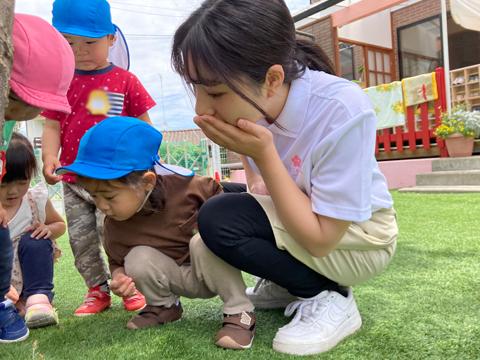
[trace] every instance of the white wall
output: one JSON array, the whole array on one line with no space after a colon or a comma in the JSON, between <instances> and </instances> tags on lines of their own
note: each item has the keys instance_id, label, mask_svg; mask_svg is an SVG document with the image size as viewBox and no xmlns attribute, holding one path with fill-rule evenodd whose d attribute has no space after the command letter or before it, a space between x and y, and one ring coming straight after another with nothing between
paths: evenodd
<instances>
[{"instance_id":1,"label":"white wall","mask_svg":"<svg viewBox=\"0 0 480 360\"><path fill-rule=\"evenodd\" d=\"M392 49L392 31L390 9L388 9L339 28L338 29L338 34L339 38L348 39L354 41L370 44L386 48Z\"/></svg>"}]
</instances>

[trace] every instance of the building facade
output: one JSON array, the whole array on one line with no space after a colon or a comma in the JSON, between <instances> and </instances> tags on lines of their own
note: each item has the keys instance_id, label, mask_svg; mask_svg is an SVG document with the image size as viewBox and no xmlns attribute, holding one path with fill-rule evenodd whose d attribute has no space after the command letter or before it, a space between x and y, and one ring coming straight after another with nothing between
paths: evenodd
<instances>
[{"instance_id":1,"label":"building facade","mask_svg":"<svg viewBox=\"0 0 480 360\"><path fill-rule=\"evenodd\" d=\"M441 0L414 0L404 1L386 0L382 1L368 0L351 0L341 2L297 22L297 30L314 35L316 41L328 55L334 64L338 75L348 79L364 82L367 87L429 72L444 65L444 53L442 37ZM480 32L464 29L451 18L449 2L447 0L447 26L448 32L450 69L453 70L480 64ZM359 15L357 20L342 24L349 17L345 15L348 8L352 9L356 6L358 10L366 7L368 16ZM323 0L311 0L311 7L326 2ZM385 8L382 3L394 4ZM306 10L302 10L297 16Z\"/></svg>"}]
</instances>

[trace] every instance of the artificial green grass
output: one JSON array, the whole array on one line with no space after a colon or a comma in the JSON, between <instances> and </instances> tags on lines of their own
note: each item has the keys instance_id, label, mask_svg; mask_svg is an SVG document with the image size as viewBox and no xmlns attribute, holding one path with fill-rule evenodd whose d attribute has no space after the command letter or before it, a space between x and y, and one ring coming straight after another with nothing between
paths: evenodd
<instances>
[{"instance_id":1,"label":"artificial green grass","mask_svg":"<svg viewBox=\"0 0 480 360\"><path fill-rule=\"evenodd\" d=\"M392 193L398 215L399 235L397 250L391 263L385 271L375 279L354 288L355 298L363 320L363 325L359 331L343 340L339 345L327 353L305 357L315 359L480 359L480 348L479 243L479 232L480 194L453 194L431 195L404 194ZM82 301L86 288L75 268L67 240L64 236L59 242L65 254L55 267L55 304L60 316L61 326L32 330L28 339L20 343L0 345L0 359L32 359L32 344L37 341L37 354L42 354L43 359L230 359L280 359L301 358L274 352L271 347L276 330L288 322L281 310L257 310L258 328L252 348L244 351L223 350L214 346L214 338L221 325L222 305L218 298L210 300L182 300L185 312L181 321L159 327L134 331L125 329L125 324L132 315L124 310L121 299L114 296L112 307L103 313L85 318L74 318L73 313Z\"/></svg>"}]
</instances>

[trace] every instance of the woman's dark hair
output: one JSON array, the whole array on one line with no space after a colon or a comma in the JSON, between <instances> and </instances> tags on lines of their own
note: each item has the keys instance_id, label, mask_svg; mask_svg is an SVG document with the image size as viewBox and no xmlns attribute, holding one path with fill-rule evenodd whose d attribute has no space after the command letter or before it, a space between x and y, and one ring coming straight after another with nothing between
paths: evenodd
<instances>
[{"instance_id":1,"label":"woman's dark hair","mask_svg":"<svg viewBox=\"0 0 480 360\"><path fill-rule=\"evenodd\" d=\"M272 65L278 64L283 67L285 75L284 83L288 83L303 76L306 68L334 74L333 65L323 50L313 42L296 38L294 22L284 0L206 0L175 32L172 50L172 67L187 83L211 86L218 84L225 84L241 97L261 112L269 123L275 122L259 105L245 95L242 89L263 84L267 72ZM194 69L196 78L191 78L190 69Z\"/></svg>"},{"instance_id":2,"label":"woman's dark hair","mask_svg":"<svg viewBox=\"0 0 480 360\"><path fill-rule=\"evenodd\" d=\"M15 181L30 180L32 177L37 175L37 162L33 147L26 137L16 132L13 132L6 154L5 164L6 168L6 173L2 179L2 183L10 183Z\"/></svg>"},{"instance_id":3,"label":"woman's dark hair","mask_svg":"<svg viewBox=\"0 0 480 360\"><path fill-rule=\"evenodd\" d=\"M165 193L163 183L163 176L156 176L156 183L153 190L144 206L144 209L151 213L157 212L163 210L165 205ZM142 183L144 183L143 175L148 172L152 172L155 174L155 169L148 169L150 170L138 171L134 171L124 176L117 179L107 180L101 180L103 181L107 181L110 185L114 186L119 183L123 185L127 186L135 190L139 188ZM85 177L77 174L76 179L79 185L82 186L82 181L95 180L95 179Z\"/></svg>"}]
</instances>

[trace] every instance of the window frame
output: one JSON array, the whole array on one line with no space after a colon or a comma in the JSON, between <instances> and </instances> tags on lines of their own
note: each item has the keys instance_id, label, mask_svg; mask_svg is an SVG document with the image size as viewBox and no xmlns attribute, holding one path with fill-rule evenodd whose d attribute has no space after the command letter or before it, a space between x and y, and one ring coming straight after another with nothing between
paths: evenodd
<instances>
[{"instance_id":1,"label":"window frame","mask_svg":"<svg viewBox=\"0 0 480 360\"><path fill-rule=\"evenodd\" d=\"M443 38L442 23L442 19L441 14L436 14L438 15L431 16L427 18L422 19L413 23L397 28L397 44L398 50L397 50L399 65L399 70L400 80L405 78L403 72L403 60L401 44L401 37L400 35L401 31L409 28L415 26L419 25L425 22L433 20L438 19L439 23L440 32L441 52L440 50L441 56L441 64L443 67L444 61L444 55Z\"/></svg>"}]
</instances>

